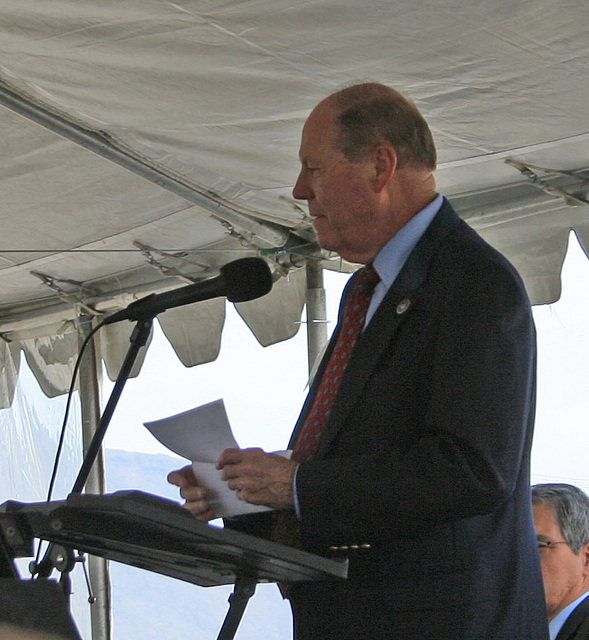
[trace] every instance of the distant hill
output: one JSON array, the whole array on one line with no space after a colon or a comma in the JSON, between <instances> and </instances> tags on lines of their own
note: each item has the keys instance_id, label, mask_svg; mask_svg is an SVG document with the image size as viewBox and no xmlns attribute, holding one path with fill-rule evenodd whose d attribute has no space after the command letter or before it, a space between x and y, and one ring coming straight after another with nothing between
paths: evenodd
<instances>
[{"instance_id":1,"label":"distant hill","mask_svg":"<svg viewBox=\"0 0 589 640\"><path fill-rule=\"evenodd\" d=\"M119 563L112 562L110 566L114 636L114 640L216 640L228 608L227 600L231 592L231 587L216 587L204 588ZM166 482L167 472L184 465L183 460L172 456L106 449L106 479L108 492L129 489L135 489L178 500L178 490ZM258 640L263 637L273 640L290 640L292 636L292 623L289 605L282 599L275 585L258 585L256 593L249 603L237 633L236 640Z\"/></svg>"}]
</instances>

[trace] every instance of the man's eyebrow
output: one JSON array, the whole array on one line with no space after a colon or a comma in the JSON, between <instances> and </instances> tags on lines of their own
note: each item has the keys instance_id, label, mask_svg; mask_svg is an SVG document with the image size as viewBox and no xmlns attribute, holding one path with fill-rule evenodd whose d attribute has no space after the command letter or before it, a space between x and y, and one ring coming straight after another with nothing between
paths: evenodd
<instances>
[{"instance_id":1,"label":"man's eyebrow","mask_svg":"<svg viewBox=\"0 0 589 640\"><path fill-rule=\"evenodd\" d=\"M551 537L547 535L543 534L537 534L537 540L542 541L550 541L551 539Z\"/></svg>"}]
</instances>

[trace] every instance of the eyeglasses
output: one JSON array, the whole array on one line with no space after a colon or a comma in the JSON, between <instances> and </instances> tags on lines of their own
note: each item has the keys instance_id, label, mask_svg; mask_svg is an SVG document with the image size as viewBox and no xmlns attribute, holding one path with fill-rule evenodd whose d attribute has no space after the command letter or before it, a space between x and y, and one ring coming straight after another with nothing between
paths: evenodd
<instances>
[{"instance_id":1,"label":"eyeglasses","mask_svg":"<svg viewBox=\"0 0 589 640\"><path fill-rule=\"evenodd\" d=\"M544 550L545 549L551 549L554 545L559 544L567 544L567 542L565 541L540 541L539 539L538 543L538 547L540 551Z\"/></svg>"}]
</instances>

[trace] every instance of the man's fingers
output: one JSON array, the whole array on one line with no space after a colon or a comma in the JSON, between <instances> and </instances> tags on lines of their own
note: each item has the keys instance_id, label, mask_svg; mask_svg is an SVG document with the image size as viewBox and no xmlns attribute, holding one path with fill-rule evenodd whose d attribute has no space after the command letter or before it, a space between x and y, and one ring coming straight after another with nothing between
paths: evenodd
<instances>
[{"instance_id":1,"label":"man's fingers","mask_svg":"<svg viewBox=\"0 0 589 640\"><path fill-rule=\"evenodd\" d=\"M199 519L205 521L209 521L217 517L213 511L210 504L207 499L207 492L205 488L199 485L191 465L187 465L186 467L169 473L167 478L170 483L180 487L180 495L185 501L184 507Z\"/></svg>"},{"instance_id":2,"label":"man's fingers","mask_svg":"<svg viewBox=\"0 0 589 640\"><path fill-rule=\"evenodd\" d=\"M180 488L180 493L181 497L190 502L205 500L207 496L206 489L200 486L191 485Z\"/></svg>"},{"instance_id":3,"label":"man's fingers","mask_svg":"<svg viewBox=\"0 0 589 640\"><path fill-rule=\"evenodd\" d=\"M222 469L229 466L241 464L248 461L254 460L263 456L267 455L262 449L258 448L239 449L235 448L228 448L223 451L216 464L217 469Z\"/></svg>"},{"instance_id":4,"label":"man's fingers","mask_svg":"<svg viewBox=\"0 0 589 640\"><path fill-rule=\"evenodd\" d=\"M191 465L187 465L187 466L181 469L170 472L167 477L168 482L177 486L182 487L193 485L197 483L197 481L194 475L193 469Z\"/></svg>"},{"instance_id":5,"label":"man's fingers","mask_svg":"<svg viewBox=\"0 0 589 640\"><path fill-rule=\"evenodd\" d=\"M216 469L223 469L225 466L238 464L243 458L243 451L239 449L233 448L228 448L223 451L216 464Z\"/></svg>"}]
</instances>

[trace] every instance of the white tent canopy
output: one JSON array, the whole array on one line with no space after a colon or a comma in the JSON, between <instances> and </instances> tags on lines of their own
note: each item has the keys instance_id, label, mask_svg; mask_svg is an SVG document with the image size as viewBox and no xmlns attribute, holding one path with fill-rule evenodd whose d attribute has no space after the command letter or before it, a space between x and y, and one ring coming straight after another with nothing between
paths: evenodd
<instances>
[{"instance_id":1,"label":"white tent canopy","mask_svg":"<svg viewBox=\"0 0 589 640\"><path fill-rule=\"evenodd\" d=\"M447 0L416 1L292 0L109 0L78 2L74 0L0 0L0 340L0 406L10 405L21 350L50 396L67 389L78 342L77 323L123 307L137 297L216 275L221 264L246 255L262 255L273 268L276 282L270 296L238 306L241 314L264 346L295 334L305 299L305 263L319 264L332 269L351 269L318 250L304 204L292 201L300 131L310 108L329 92L351 82L375 79L399 88L414 100L431 124L439 150L438 186L467 220L516 264L536 305L559 298L561 269L569 231L574 228L583 247L589 247L588 191L589 5L585 0L538 0L526 3ZM220 299L166 312L159 320L183 362L190 366L216 358L224 316L224 301ZM102 331L100 353L115 374L131 327L125 322Z\"/></svg>"}]
</instances>

